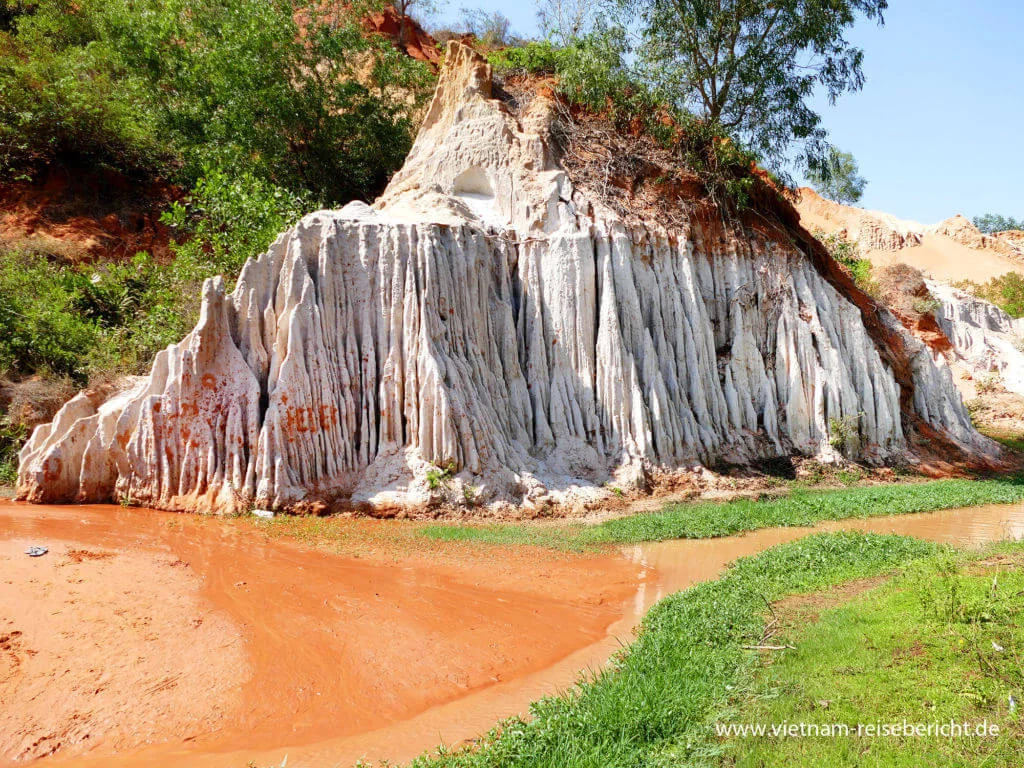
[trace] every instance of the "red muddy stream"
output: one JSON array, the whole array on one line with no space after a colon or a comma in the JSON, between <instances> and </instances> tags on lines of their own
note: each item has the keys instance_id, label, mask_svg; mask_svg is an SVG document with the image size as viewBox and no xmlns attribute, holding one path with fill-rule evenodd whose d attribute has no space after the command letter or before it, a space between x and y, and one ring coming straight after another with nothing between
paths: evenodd
<instances>
[{"instance_id":1,"label":"red muddy stream","mask_svg":"<svg viewBox=\"0 0 1024 768\"><path fill-rule=\"evenodd\" d=\"M217 768L278 765L287 754L289 767L350 765L360 759L405 761L440 743L455 744L483 734L499 719L525 711L530 701L568 687L583 669L598 667L625 642L646 609L666 594L716 576L729 561L808 534L809 528L768 529L730 538L630 546L609 555L566 555L528 548L446 547L437 543L399 555L338 556L266 536L246 522L100 506L31 506L0 502L0 765L32 763L42 766L180 766ZM1010 505L826 524L812 530L850 529L901 533L964 546L1024 536L1024 505ZM38 542L51 550L44 558L28 558L23 549Z\"/></svg>"}]
</instances>

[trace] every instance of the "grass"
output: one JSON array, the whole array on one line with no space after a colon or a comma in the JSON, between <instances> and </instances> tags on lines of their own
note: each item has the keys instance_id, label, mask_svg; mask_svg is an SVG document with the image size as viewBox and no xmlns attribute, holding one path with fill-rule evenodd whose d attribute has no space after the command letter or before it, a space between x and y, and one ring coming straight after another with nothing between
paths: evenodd
<instances>
[{"instance_id":1,"label":"grass","mask_svg":"<svg viewBox=\"0 0 1024 768\"><path fill-rule=\"evenodd\" d=\"M1015 451L1024 452L1024 433L1014 430L991 425L982 425L977 427L979 432L988 437Z\"/></svg>"},{"instance_id":2,"label":"grass","mask_svg":"<svg viewBox=\"0 0 1024 768\"><path fill-rule=\"evenodd\" d=\"M532 545L574 550L614 543L631 543L679 538L707 538L725 536L766 527L812 525L821 521L923 512L996 503L1011 503L1024 499L1024 477L987 480L947 480L919 483L872 486L823 491L794 490L790 495L768 500L737 499L733 501L672 504L659 511L611 520L595 525L538 526L534 525L430 525L421 529L424 535L440 541L474 541L495 545Z\"/></svg>"},{"instance_id":3,"label":"grass","mask_svg":"<svg viewBox=\"0 0 1024 768\"><path fill-rule=\"evenodd\" d=\"M1020 766L1022 724L1013 702L1024 702L1024 600L1024 547L1018 544L1000 546L997 555L970 566L954 557L937 557L919 563L891 581L857 599L828 608L819 618L797 609L793 629L773 642L793 645L796 649L777 654L756 672L750 688L730 702L731 720L736 723L923 723L994 723L1001 729L997 738L956 738L899 736L884 738L851 735L801 738L759 737L733 738L722 743L722 764L743 767L789 765L844 766Z\"/></svg>"},{"instance_id":4,"label":"grass","mask_svg":"<svg viewBox=\"0 0 1024 768\"><path fill-rule=\"evenodd\" d=\"M766 605L790 593L817 590L842 581L886 573L905 563L939 555L943 548L911 538L870 534L819 534L737 561L720 580L701 584L662 600L647 614L635 643L612 660L610 666L563 696L543 699L532 706L530 721L514 719L499 725L477 749L420 758L412 764L416 768L610 768L614 766L662 766L691 764L713 758L717 746L710 737L709 717L725 707L733 693L755 673L757 655L743 647L760 643L765 630Z\"/></svg>"}]
</instances>

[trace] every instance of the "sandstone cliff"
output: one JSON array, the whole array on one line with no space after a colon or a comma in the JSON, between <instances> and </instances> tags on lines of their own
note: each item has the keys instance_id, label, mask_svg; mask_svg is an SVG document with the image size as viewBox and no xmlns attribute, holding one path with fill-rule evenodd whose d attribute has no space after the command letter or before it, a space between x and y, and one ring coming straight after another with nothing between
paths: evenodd
<instances>
[{"instance_id":1,"label":"sandstone cliff","mask_svg":"<svg viewBox=\"0 0 1024 768\"><path fill-rule=\"evenodd\" d=\"M998 307L947 285L929 281L928 287L932 295L943 304L936 314L940 326L950 341L958 359L976 379L991 375L1010 392L1024 396L1024 318L1014 319Z\"/></svg>"},{"instance_id":2,"label":"sandstone cliff","mask_svg":"<svg viewBox=\"0 0 1024 768\"><path fill-rule=\"evenodd\" d=\"M803 226L811 231L819 230L827 234L840 233L857 244L861 255L877 266L889 266L896 263L904 263L919 269L935 279L954 282L967 279L983 282L1011 271L1024 271L1024 233L1012 232L985 235L963 216L958 215L932 226L926 226L914 221L902 220L888 214L840 204L821 197L813 189L801 188L797 193L796 208Z\"/></svg>"},{"instance_id":3,"label":"sandstone cliff","mask_svg":"<svg viewBox=\"0 0 1024 768\"><path fill-rule=\"evenodd\" d=\"M794 221L786 238L692 222L681 229L625 220L565 172L549 135L556 111L542 95L516 111L492 95L490 68L468 48L451 43L433 102L405 166L379 201L310 214L244 267L231 294L219 278L204 286L202 317L192 334L159 355L149 376L102 405L83 393L34 434L21 455L19 495L32 501L126 499L160 508L226 512L256 505L283 508L316 501L378 505L417 504L429 498L428 474L482 502L542 503L600 496L607 481L622 487L703 464L801 454L830 460L842 455L866 461L914 460L925 437L951 458L984 463L1000 449L975 432L948 373L891 315L854 288Z\"/></svg>"},{"instance_id":4,"label":"sandstone cliff","mask_svg":"<svg viewBox=\"0 0 1024 768\"><path fill-rule=\"evenodd\" d=\"M810 189L800 189L797 206L803 225L829 234L841 233L858 245L860 252L883 270L876 272L889 281L909 264L922 289L917 292L904 290L904 303L915 298L937 300L941 306L924 314L900 312L899 301L883 293L882 297L913 332L954 367L956 381L965 398L992 399L983 390L1005 390L1024 396L1024 319L1015 320L994 305L940 281L970 280L981 282L1009 271L1024 271L1024 232L1011 231L986 235L961 214L930 227L899 220L891 216L835 203L823 198ZM1024 419L1018 406L1011 406L1007 416ZM931 279L920 279L922 272Z\"/></svg>"}]
</instances>

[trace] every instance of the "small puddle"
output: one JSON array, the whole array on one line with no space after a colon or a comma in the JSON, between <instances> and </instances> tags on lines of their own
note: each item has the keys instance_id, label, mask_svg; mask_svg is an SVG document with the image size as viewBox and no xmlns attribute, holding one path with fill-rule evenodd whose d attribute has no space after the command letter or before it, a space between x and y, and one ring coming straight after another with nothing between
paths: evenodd
<instances>
[{"instance_id":1,"label":"small puddle","mask_svg":"<svg viewBox=\"0 0 1024 768\"><path fill-rule=\"evenodd\" d=\"M218 768L279 765L286 755L289 768L350 766L358 760L404 762L439 744L459 744L484 734L499 720L526 711L530 702L572 686L582 670L601 668L612 653L631 641L634 629L651 605L667 595L718 575L729 562L818 531L852 530L909 535L959 546L976 546L1006 538L1024 539L1024 505L988 506L896 517L824 523L813 528L776 528L720 539L671 541L623 547L620 557L537 559L521 550L487 549L486 562L454 563L420 556L394 563L372 562L301 549L282 541L268 541L238 522L102 507L29 507L0 503L0 540L36 538L138 552L153 550L185 559L204 580L203 595L243 627L256 676L240 691L241 702L213 733L112 753L99 748L82 756L58 755L38 761L39 765Z\"/></svg>"}]
</instances>

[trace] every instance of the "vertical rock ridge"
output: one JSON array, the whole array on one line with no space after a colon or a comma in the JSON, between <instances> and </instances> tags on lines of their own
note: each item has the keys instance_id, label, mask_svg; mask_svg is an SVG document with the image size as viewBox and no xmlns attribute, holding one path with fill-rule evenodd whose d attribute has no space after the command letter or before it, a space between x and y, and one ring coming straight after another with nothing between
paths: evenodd
<instances>
[{"instance_id":1,"label":"vertical rock ridge","mask_svg":"<svg viewBox=\"0 0 1024 768\"><path fill-rule=\"evenodd\" d=\"M794 245L757 238L708 239L697 222L685 233L627 224L574 188L537 134L490 97L487 64L453 44L430 112L405 167L373 208L361 203L308 215L241 270L234 292L226 297L221 279L205 283L201 321L187 338L159 354L149 377L103 405L80 395L33 435L20 457L19 495L35 501L126 499L161 508L229 512L255 505L284 508L315 501L392 505L422 503L429 498L428 470L451 467L467 492L489 502L560 501L600 497L604 484L643 482L646 472L668 473L718 461L743 462L792 454L879 462L911 458L904 410L968 454L984 455L997 449L974 432L947 370L901 329L883 326L903 347L891 355L838 282Z\"/></svg>"}]
</instances>

